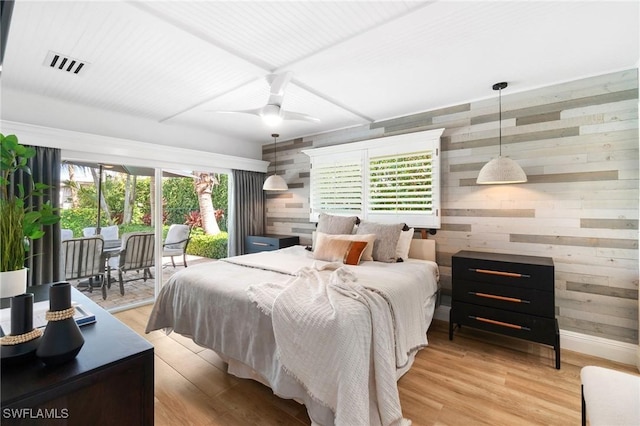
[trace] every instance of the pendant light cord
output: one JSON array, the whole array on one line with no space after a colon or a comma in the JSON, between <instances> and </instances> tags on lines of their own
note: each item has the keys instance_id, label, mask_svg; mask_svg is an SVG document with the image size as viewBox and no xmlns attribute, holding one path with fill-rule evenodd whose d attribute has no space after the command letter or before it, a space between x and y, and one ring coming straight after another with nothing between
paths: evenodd
<instances>
[{"instance_id":1,"label":"pendant light cord","mask_svg":"<svg viewBox=\"0 0 640 426\"><path fill-rule=\"evenodd\" d=\"M501 126L502 116L501 118L502 113L501 98L501 93L502 87L499 87L499 156L501 157Z\"/></svg>"},{"instance_id":2,"label":"pendant light cord","mask_svg":"<svg viewBox=\"0 0 640 426\"><path fill-rule=\"evenodd\" d=\"M502 112L501 93L502 89L506 88L509 84L506 82L499 82L501 83L497 83L492 86L493 90L498 90L499 92L499 155L501 158L502 154L502 148L501 144L502 140Z\"/></svg>"},{"instance_id":3,"label":"pendant light cord","mask_svg":"<svg viewBox=\"0 0 640 426\"><path fill-rule=\"evenodd\" d=\"M274 175L277 175L277 153L276 138L280 135L276 134L274 134L270 135L274 138Z\"/></svg>"}]
</instances>

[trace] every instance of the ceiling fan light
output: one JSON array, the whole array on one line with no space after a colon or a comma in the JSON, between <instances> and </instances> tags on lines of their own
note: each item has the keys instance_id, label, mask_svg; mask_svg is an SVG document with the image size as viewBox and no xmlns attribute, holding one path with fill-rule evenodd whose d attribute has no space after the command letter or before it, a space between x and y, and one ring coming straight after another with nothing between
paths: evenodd
<instances>
[{"instance_id":1,"label":"ceiling fan light","mask_svg":"<svg viewBox=\"0 0 640 426\"><path fill-rule=\"evenodd\" d=\"M260 114L262 118L264 123L271 127L277 126L283 121L283 117L281 116L280 109L279 105L266 105L263 109Z\"/></svg>"},{"instance_id":2,"label":"ceiling fan light","mask_svg":"<svg viewBox=\"0 0 640 426\"><path fill-rule=\"evenodd\" d=\"M288 186L285 180L279 175L273 174L268 177L265 181L263 185L263 190L268 191L283 191L288 190Z\"/></svg>"},{"instance_id":3,"label":"ceiling fan light","mask_svg":"<svg viewBox=\"0 0 640 426\"><path fill-rule=\"evenodd\" d=\"M479 184L505 184L522 183L527 182L527 177L525 173L518 163L508 157L500 157L493 159L483 166L479 173L476 183Z\"/></svg>"}]
</instances>

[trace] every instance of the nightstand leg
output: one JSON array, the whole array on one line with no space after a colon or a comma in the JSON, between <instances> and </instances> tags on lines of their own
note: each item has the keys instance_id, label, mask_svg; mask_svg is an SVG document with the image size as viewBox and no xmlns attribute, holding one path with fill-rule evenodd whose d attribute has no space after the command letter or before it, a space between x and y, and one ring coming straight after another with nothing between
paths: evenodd
<instances>
[{"instance_id":1,"label":"nightstand leg","mask_svg":"<svg viewBox=\"0 0 640 426\"><path fill-rule=\"evenodd\" d=\"M453 311L454 310L450 309L449 328L449 340L452 340L453 338L453 317L452 313Z\"/></svg>"},{"instance_id":2,"label":"nightstand leg","mask_svg":"<svg viewBox=\"0 0 640 426\"><path fill-rule=\"evenodd\" d=\"M561 356L560 347L560 336L558 322L556 318L555 323L555 343L554 347L555 351L555 363L556 363L555 367L556 369L560 369Z\"/></svg>"}]
</instances>

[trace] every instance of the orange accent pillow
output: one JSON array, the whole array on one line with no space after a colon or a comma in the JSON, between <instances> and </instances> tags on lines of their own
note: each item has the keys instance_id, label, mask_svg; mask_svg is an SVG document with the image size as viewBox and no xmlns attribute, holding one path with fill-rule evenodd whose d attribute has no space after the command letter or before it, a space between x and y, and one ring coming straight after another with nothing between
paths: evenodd
<instances>
[{"instance_id":1,"label":"orange accent pillow","mask_svg":"<svg viewBox=\"0 0 640 426\"><path fill-rule=\"evenodd\" d=\"M340 262L351 265L358 265L368 244L366 241L354 241L343 239L323 239L319 239L319 243L313 253L313 257L316 259L331 262Z\"/></svg>"},{"instance_id":2,"label":"orange accent pillow","mask_svg":"<svg viewBox=\"0 0 640 426\"><path fill-rule=\"evenodd\" d=\"M345 254L343 260L343 264L354 265L358 265L366 248L368 243L364 241L351 241Z\"/></svg>"}]
</instances>

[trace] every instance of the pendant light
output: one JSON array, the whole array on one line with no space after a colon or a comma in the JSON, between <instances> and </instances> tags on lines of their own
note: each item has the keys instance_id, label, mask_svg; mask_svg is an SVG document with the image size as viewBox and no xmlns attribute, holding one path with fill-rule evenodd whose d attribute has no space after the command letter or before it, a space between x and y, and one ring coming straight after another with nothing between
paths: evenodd
<instances>
[{"instance_id":1,"label":"pendant light","mask_svg":"<svg viewBox=\"0 0 640 426\"><path fill-rule=\"evenodd\" d=\"M277 175L277 157L276 138L279 137L279 134L274 134L270 135L274 138L274 174L268 177L265 181L263 186L263 190L268 191L283 191L288 190L288 186L284 179L281 176Z\"/></svg>"},{"instance_id":2,"label":"pendant light","mask_svg":"<svg viewBox=\"0 0 640 426\"><path fill-rule=\"evenodd\" d=\"M501 82L493 85L492 88L499 91L499 145L500 149L498 158L493 159L483 166L479 173L476 184L503 184L522 183L527 182L527 177L525 173L518 163L511 159L506 157L502 157L501 152L501 99L501 90L507 87L507 82Z\"/></svg>"}]
</instances>

